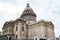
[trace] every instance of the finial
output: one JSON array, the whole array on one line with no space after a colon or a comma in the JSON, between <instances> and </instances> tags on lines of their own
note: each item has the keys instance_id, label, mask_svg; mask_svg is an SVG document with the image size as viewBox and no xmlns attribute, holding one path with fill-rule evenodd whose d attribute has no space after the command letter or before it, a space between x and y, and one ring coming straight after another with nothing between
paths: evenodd
<instances>
[{"instance_id":1,"label":"finial","mask_svg":"<svg viewBox=\"0 0 60 40\"><path fill-rule=\"evenodd\" d=\"M29 2L27 0L27 7L29 7Z\"/></svg>"}]
</instances>

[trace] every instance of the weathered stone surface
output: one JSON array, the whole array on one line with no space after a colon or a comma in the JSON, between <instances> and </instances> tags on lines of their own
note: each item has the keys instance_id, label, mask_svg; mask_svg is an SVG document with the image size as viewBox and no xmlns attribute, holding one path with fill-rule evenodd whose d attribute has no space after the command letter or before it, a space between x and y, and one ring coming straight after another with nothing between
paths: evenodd
<instances>
[{"instance_id":1,"label":"weathered stone surface","mask_svg":"<svg viewBox=\"0 0 60 40\"><path fill-rule=\"evenodd\" d=\"M49 39L54 39L55 38L54 27L53 23L51 21L44 21L44 20L36 21L36 14L33 15L33 13L28 15L26 14L25 15L21 17L22 19L19 18L13 21L11 21L4 24L2 31L3 30L3 35L6 35L8 37L8 39L11 37L12 39L34 39L34 37L38 37L38 38L47 38L48 39L49 38ZM33 11L29 9L30 10L30 12ZM27 21L28 21L28 24ZM29 13L29 12L28 13ZM31 17L31 18L30 17ZM29 18L30 18L30 19ZM25 21L26 20L26 21Z\"/></svg>"}]
</instances>

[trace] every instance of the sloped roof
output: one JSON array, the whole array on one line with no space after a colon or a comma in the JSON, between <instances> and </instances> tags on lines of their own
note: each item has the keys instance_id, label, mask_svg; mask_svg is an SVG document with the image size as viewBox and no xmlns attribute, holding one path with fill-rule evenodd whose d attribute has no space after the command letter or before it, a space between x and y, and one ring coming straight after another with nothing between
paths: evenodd
<instances>
[{"instance_id":1,"label":"sloped roof","mask_svg":"<svg viewBox=\"0 0 60 40\"><path fill-rule=\"evenodd\" d=\"M14 25L12 24L18 21L20 21L27 22L19 18L17 19L13 21L14 20L8 21L6 21L3 26L3 28L9 27L9 25L12 26L10 25Z\"/></svg>"},{"instance_id":2,"label":"sloped roof","mask_svg":"<svg viewBox=\"0 0 60 40\"><path fill-rule=\"evenodd\" d=\"M36 16L36 15L32 9L29 5L29 3L27 3L27 5L21 16L21 17L25 15L32 15Z\"/></svg>"}]
</instances>

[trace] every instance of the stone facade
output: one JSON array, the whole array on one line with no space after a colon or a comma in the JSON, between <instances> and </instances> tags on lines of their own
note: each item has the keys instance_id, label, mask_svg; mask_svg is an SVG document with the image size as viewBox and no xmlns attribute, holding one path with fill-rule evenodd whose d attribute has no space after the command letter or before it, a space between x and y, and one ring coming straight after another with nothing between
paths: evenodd
<instances>
[{"instance_id":1,"label":"stone facade","mask_svg":"<svg viewBox=\"0 0 60 40\"><path fill-rule=\"evenodd\" d=\"M13 21L5 22L5 24L4 24L2 29L3 31L3 35L7 37L9 39L34 39L34 37L45 38L50 39L54 39L55 37L54 30L54 26L52 22L50 21L46 21L42 20L40 21L36 21L36 15L33 11L29 6L29 4L27 4L27 6L23 13L22 13L21 17ZM26 12L27 9L27 14ZM27 24L27 22L28 22L28 23Z\"/></svg>"},{"instance_id":2,"label":"stone facade","mask_svg":"<svg viewBox=\"0 0 60 40\"><path fill-rule=\"evenodd\" d=\"M29 25L28 33L29 35L28 34L29 38L34 38L36 36L43 38L49 38L53 39L55 37L54 34L54 28L53 24L49 24L50 22L49 23L45 21L43 21L43 20L35 24Z\"/></svg>"}]
</instances>

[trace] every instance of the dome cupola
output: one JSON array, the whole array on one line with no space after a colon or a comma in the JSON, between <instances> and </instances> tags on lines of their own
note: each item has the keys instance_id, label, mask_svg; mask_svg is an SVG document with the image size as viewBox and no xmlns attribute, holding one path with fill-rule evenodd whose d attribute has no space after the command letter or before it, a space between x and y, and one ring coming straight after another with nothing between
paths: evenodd
<instances>
[{"instance_id":1,"label":"dome cupola","mask_svg":"<svg viewBox=\"0 0 60 40\"><path fill-rule=\"evenodd\" d=\"M29 5L29 3L27 3L27 5L21 16L22 19L26 21L36 21L36 15L32 9Z\"/></svg>"}]
</instances>

